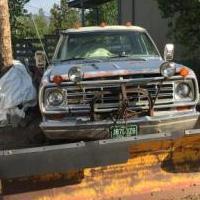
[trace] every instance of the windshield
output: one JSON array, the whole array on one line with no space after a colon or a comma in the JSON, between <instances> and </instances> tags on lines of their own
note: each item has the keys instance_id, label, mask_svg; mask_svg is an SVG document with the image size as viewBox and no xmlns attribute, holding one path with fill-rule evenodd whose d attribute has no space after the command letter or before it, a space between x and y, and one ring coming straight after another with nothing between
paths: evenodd
<instances>
[{"instance_id":1,"label":"windshield","mask_svg":"<svg viewBox=\"0 0 200 200\"><path fill-rule=\"evenodd\" d=\"M158 52L154 45L146 33L142 32L126 31L116 32L103 32L81 33L67 34L62 36L59 44L58 49L54 57L54 60L64 61L66 60L81 59L90 59L113 58L130 56L139 58L142 57L155 56L159 56Z\"/></svg>"}]
</instances>

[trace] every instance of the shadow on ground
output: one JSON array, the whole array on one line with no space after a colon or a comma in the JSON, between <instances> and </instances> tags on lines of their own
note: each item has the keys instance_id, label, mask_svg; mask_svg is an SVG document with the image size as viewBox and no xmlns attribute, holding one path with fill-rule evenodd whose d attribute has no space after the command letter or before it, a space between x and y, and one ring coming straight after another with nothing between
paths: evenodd
<instances>
[{"instance_id":1,"label":"shadow on ground","mask_svg":"<svg viewBox=\"0 0 200 200\"><path fill-rule=\"evenodd\" d=\"M82 180L84 178L84 174L82 170L73 170L75 171L71 171L64 173L56 173L47 175L30 177L25 178L21 178L9 180L2 180L3 192L4 195L15 194L22 193L31 192L50 189L55 188L71 185L79 184Z\"/></svg>"}]
</instances>

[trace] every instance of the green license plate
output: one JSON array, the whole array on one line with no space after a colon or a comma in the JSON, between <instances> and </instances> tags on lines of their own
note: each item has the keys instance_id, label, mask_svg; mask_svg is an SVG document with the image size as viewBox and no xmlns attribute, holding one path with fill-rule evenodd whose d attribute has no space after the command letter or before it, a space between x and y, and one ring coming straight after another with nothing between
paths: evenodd
<instances>
[{"instance_id":1,"label":"green license plate","mask_svg":"<svg viewBox=\"0 0 200 200\"><path fill-rule=\"evenodd\" d=\"M118 138L129 137L136 136L138 133L138 126L136 125L116 125L118 126L114 126L110 128L111 139L112 138Z\"/></svg>"}]
</instances>

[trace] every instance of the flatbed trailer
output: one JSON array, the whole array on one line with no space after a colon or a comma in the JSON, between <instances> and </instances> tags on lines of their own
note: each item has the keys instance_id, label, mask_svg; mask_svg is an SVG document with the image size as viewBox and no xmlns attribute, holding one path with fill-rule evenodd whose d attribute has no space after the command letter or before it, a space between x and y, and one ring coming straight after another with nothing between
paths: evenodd
<instances>
[{"instance_id":1,"label":"flatbed trailer","mask_svg":"<svg viewBox=\"0 0 200 200\"><path fill-rule=\"evenodd\" d=\"M200 187L200 129L186 131L184 135L179 135L173 136L167 133L141 136L130 138L89 142L83 142L68 144L63 144L12 150L1 150L0 155L0 174L2 185L2 189L3 199L11 200L16 199L38 199L80 200L107 199L171 199L198 199L200 195L198 191Z\"/></svg>"}]
</instances>

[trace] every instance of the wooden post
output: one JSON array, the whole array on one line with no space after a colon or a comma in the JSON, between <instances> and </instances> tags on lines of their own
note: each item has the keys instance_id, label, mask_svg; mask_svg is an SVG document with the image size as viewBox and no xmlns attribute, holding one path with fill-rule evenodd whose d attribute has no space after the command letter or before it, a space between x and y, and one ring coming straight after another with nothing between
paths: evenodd
<instances>
[{"instance_id":1,"label":"wooden post","mask_svg":"<svg viewBox=\"0 0 200 200\"><path fill-rule=\"evenodd\" d=\"M2 72L12 66L13 62L12 54L11 37L11 32L10 28L9 15L8 0L0 0L0 72Z\"/></svg>"}]
</instances>

